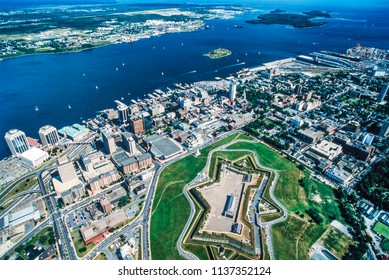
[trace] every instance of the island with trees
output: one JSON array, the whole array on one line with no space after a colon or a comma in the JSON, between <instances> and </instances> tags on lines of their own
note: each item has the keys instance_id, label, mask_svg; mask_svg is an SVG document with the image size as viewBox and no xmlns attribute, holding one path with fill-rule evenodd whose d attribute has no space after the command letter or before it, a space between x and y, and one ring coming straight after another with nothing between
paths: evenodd
<instances>
[{"instance_id":1,"label":"island with trees","mask_svg":"<svg viewBox=\"0 0 389 280\"><path fill-rule=\"evenodd\" d=\"M220 48L213 50L203 55L213 59L217 59L225 57L230 55L233 53L230 50L221 48Z\"/></svg>"},{"instance_id":2,"label":"island with trees","mask_svg":"<svg viewBox=\"0 0 389 280\"><path fill-rule=\"evenodd\" d=\"M304 12L300 14L296 13L289 13L283 10L277 9L266 14L259 15L257 20L247 20L246 23L253 24L268 24L266 25L275 24L288 25L292 26L296 28L301 28L316 27L325 25L328 22L315 22L311 20L314 18L331 18L331 15L327 12L318 11L314 11Z\"/></svg>"}]
</instances>

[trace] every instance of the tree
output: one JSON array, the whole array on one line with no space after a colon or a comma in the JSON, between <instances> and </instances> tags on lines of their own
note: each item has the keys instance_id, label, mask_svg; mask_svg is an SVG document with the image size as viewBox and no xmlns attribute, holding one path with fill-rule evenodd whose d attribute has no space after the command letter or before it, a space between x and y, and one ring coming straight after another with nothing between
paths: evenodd
<instances>
[{"instance_id":1,"label":"tree","mask_svg":"<svg viewBox=\"0 0 389 280\"><path fill-rule=\"evenodd\" d=\"M41 237L40 235L39 242L39 243L44 244L49 238L50 237L46 235L42 235Z\"/></svg>"}]
</instances>

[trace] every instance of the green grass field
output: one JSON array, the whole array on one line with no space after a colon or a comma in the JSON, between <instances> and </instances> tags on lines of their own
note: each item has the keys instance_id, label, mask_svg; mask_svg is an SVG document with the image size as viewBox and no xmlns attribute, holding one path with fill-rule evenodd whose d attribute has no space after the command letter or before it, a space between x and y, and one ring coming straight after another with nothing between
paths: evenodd
<instances>
[{"instance_id":1,"label":"green grass field","mask_svg":"<svg viewBox=\"0 0 389 280\"><path fill-rule=\"evenodd\" d=\"M8 199L17 194L28 190L32 188L37 181L37 178L35 177L31 178L29 178L25 180L20 183L15 187L6 195L0 200L0 205ZM5 206L4 208L6 208Z\"/></svg>"},{"instance_id":2,"label":"green grass field","mask_svg":"<svg viewBox=\"0 0 389 280\"><path fill-rule=\"evenodd\" d=\"M71 232L71 236L73 241L74 246L76 250L77 256L81 258L83 257L90 251L95 247L94 243L90 243L86 245L85 244L82 237L79 229L78 229Z\"/></svg>"},{"instance_id":3,"label":"green grass field","mask_svg":"<svg viewBox=\"0 0 389 280\"><path fill-rule=\"evenodd\" d=\"M379 221L374 225L373 230L382 236L387 239L389 239L389 226L386 225Z\"/></svg>"},{"instance_id":4,"label":"green grass field","mask_svg":"<svg viewBox=\"0 0 389 280\"><path fill-rule=\"evenodd\" d=\"M387 253L389 253L389 240L384 240L381 245L382 249Z\"/></svg>"},{"instance_id":5,"label":"green grass field","mask_svg":"<svg viewBox=\"0 0 389 280\"><path fill-rule=\"evenodd\" d=\"M151 249L151 254L153 259L171 259L178 260L183 258L177 253L176 246L178 238L184 227L190 212L190 206L183 194L183 187L193 179L205 166L208 154L212 150L224 144L228 143L240 134L234 134L205 148L200 151L201 155L197 157L191 156L186 157L177 162L166 167L160 176L157 187L153 204L150 229Z\"/></svg>"},{"instance_id":6,"label":"green grass field","mask_svg":"<svg viewBox=\"0 0 389 280\"><path fill-rule=\"evenodd\" d=\"M260 143L255 143L241 142L239 143L235 143L227 147L227 149L247 149L252 151L257 154L261 164L268 167L278 170L288 170L293 167L294 164L287 159L280 155L275 152L271 149L265 145Z\"/></svg>"},{"instance_id":7,"label":"green grass field","mask_svg":"<svg viewBox=\"0 0 389 280\"><path fill-rule=\"evenodd\" d=\"M320 238L319 242L321 243L327 248L336 256L337 256L341 259L348 251L349 246L353 244L354 243L352 239L337 229L331 226L330 226L324 235Z\"/></svg>"},{"instance_id":8,"label":"green grass field","mask_svg":"<svg viewBox=\"0 0 389 280\"><path fill-rule=\"evenodd\" d=\"M208 256L205 246L201 245L189 244L184 244L183 247L183 249L189 251L194 254L201 260L207 260L209 259Z\"/></svg>"},{"instance_id":9,"label":"green grass field","mask_svg":"<svg viewBox=\"0 0 389 280\"><path fill-rule=\"evenodd\" d=\"M106 254L102 252L98 254L93 260L108 260L106 255L104 255Z\"/></svg>"}]
</instances>

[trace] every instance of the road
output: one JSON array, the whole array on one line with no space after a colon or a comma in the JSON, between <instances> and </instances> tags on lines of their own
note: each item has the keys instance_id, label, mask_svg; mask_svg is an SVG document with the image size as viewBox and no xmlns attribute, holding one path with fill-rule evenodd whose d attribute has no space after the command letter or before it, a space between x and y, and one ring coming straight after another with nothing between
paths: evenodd
<instances>
[{"instance_id":1,"label":"road","mask_svg":"<svg viewBox=\"0 0 389 280\"><path fill-rule=\"evenodd\" d=\"M42 173L48 170L44 169L38 172L38 180L42 193L45 198L46 205L52 219L53 223L54 230L57 238L60 252L62 259L77 259L74 249L71 244L71 241L63 221L61 218L60 212L58 211L58 207L55 199L51 196L46 196L48 193L42 177Z\"/></svg>"},{"instance_id":2,"label":"road","mask_svg":"<svg viewBox=\"0 0 389 280\"><path fill-rule=\"evenodd\" d=\"M0 194L0 200L2 200L12 189L25 180L36 176L36 172L32 172L34 173L29 173L19 178L15 181L3 191Z\"/></svg>"}]
</instances>

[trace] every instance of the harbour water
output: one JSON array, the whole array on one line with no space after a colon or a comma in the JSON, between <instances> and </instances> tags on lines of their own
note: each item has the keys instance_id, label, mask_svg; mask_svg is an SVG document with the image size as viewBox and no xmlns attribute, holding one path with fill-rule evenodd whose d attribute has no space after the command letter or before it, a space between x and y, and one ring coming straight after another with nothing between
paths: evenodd
<instances>
[{"instance_id":1,"label":"harbour water","mask_svg":"<svg viewBox=\"0 0 389 280\"><path fill-rule=\"evenodd\" d=\"M265 62L323 50L343 52L357 43L378 48L389 48L389 20L387 16L389 10L365 10L334 10L328 24L322 27L303 29L295 29L287 26L275 25L248 25L243 20L256 18L258 12L244 14L229 20L215 20L206 22L211 28L194 32L170 34L143 40L130 44L118 44L76 53L28 56L0 61L0 136L0 158L11 155L2 136L11 128L17 128L26 132L27 136L37 138L39 127L49 124L60 128L94 116L101 110L115 106L114 99L120 99L127 104L132 99L142 98L157 88L164 90L167 86L173 88L173 83L190 83L196 81L213 79L217 76L224 77L244 67L253 67ZM213 60L202 55L218 47L232 50L232 55L224 58ZM294 6L293 10L306 11L306 7L300 9ZM234 28L234 25L242 25L244 28ZM267 10L280 7L266 7ZM292 12L286 6L282 8Z\"/></svg>"}]
</instances>

